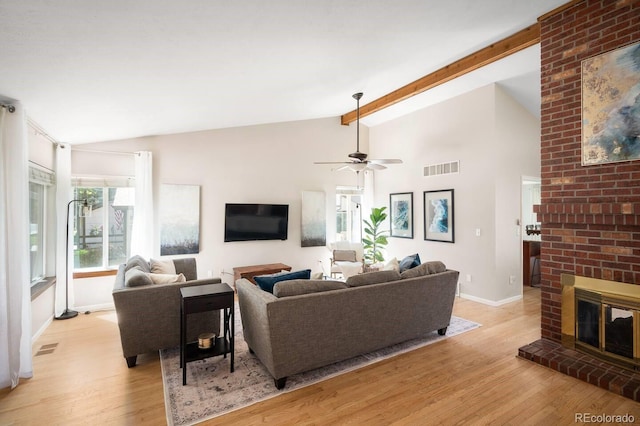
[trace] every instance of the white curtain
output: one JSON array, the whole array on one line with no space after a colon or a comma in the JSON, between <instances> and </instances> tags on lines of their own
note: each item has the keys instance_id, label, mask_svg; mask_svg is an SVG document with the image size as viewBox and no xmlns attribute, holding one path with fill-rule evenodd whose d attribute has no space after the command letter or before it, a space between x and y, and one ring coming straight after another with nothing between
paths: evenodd
<instances>
[{"instance_id":1,"label":"white curtain","mask_svg":"<svg viewBox=\"0 0 640 426\"><path fill-rule=\"evenodd\" d=\"M153 193L152 168L152 153L148 151L135 152L135 201L133 222L132 226L131 249L131 255L139 255L147 259L151 258L154 254L154 234Z\"/></svg>"},{"instance_id":2,"label":"white curtain","mask_svg":"<svg viewBox=\"0 0 640 426\"><path fill-rule=\"evenodd\" d=\"M55 300L55 316L58 317L64 312L66 305L66 281L68 278L69 288L69 308L73 307L75 303L74 299L73 284L73 235L72 231L73 225L73 217L70 218L70 230L69 235L66 235L67 229L67 207L72 198L71 181L71 146L67 144L58 144L56 148L56 235L59 236L56 240L56 277ZM67 257L66 248L67 237L69 240L69 254ZM69 264L65 264L68 256Z\"/></svg>"},{"instance_id":3,"label":"white curtain","mask_svg":"<svg viewBox=\"0 0 640 426\"><path fill-rule=\"evenodd\" d=\"M0 108L0 388L17 386L20 378L32 377L31 323L30 273L29 268L30 251L29 242L29 192L28 145L26 129L26 115L21 105L17 102L14 113L9 113L6 108Z\"/></svg>"}]
</instances>

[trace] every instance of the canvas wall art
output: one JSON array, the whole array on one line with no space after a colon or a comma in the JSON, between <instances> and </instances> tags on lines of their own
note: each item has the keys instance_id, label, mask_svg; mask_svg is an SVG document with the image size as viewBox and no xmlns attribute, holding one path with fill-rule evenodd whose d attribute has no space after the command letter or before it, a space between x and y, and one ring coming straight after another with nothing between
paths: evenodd
<instances>
[{"instance_id":1,"label":"canvas wall art","mask_svg":"<svg viewBox=\"0 0 640 426\"><path fill-rule=\"evenodd\" d=\"M390 194L390 237L413 238L413 195L412 191L407 193L394 193Z\"/></svg>"},{"instance_id":2,"label":"canvas wall art","mask_svg":"<svg viewBox=\"0 0 640 426\"><path fill-rule=\"evenodd\" d=\"M160 255L194 254L199 252L200 187L196 185L184 185L162 184L160 188L160 235L161 245Z\"/></svg>"},{"instance_id":3,"label":"canvas wall art","mask_svg":"<svg viewBox=\"0 0 640 426\"><path fill-rule=\"evenodd\" d=\"M326 246L326 200L325 193L320 191L302 191L302 198L301 221L301 247Z\"/></svg>"},{"instance_id":4,"label":"canvas wall art","mask_svg":"<svg viewBox=\"0 0 640 426\"><path fill-rule=\"evenodd\" d=\"M424 191L424 240L454 243L454 189L449 190L429 191Z\"/></svg>"},{"instance_id":5,"label":"canvas wall art","mask_svg":"<svg viewBox=\"0 0 640 426\"><path fill-rule=\"evenodd\" d=\"M640 42L632 45L587 59L582 62L582 165L592 165L640 159Z\"/></svg>"}]
</instances>

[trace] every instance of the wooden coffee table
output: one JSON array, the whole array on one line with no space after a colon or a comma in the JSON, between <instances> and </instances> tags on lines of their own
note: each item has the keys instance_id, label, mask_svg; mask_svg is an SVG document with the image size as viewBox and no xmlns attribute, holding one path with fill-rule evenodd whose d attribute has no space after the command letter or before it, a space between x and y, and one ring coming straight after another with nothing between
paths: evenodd
<instances>
[{"instance_id":1,"label":"wooden coffee table","mask_svg":"<svg viewBox=\"0 0 640 426\"><path fill-rule=\"evenodd\" d=\"M254 276L270 274L281 272L282 270L291 271L291 266L281 263L275 263L271 264L252 265L233 268L234 274L234 282L242 278L246 279L253 283L254 285L257 284L253 278Z\"/></svg>"}]
</instances>

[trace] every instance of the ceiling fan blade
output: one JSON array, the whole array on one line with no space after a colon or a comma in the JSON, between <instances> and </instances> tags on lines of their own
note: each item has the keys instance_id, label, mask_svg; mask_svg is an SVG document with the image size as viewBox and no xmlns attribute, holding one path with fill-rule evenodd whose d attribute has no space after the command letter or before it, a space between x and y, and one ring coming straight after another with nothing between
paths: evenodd
<instances>
[{"instance_id":1,"label":"ceiling fan blade","mask_svg":"<svg viewBox=\"0 0 640 426\"><path fill-rule=\"evenodd\" d=\"M351 164L351 162L337 161L339 162L314 162L314 164L321 165L339 164Z\"/></svg>"},{"instance_id":2,"label":"ceiling fan blade","mask_svg":"<svg viewBox=\"0 0 640 426\"><path fill-rule=\"evenodd\" d=\"M369 160L370 163L381 164L402 164L403 162L402 160L398 159L373 159Z\"/></svg>"},{"instance_id":3,"label":"ceiling fan blade","mask_svg":"<svg viewBox=\"0 0 640 426\"><path fill-rule=\"evenodd\" d=\"M383 170L387 168L387 167L380 164L373 163L369 162L366 167L367 169L376 170Z\"/></svg>"},{"instance_id":4,"label":"ceiling fan blade","mask_svg":"<svg viewBox=\"0 0 640 426\"><path fill-rule=\"evenodd\" d=\"M343 166L337 169L336 170L336 171L349 170L356 172L362 171L366 169L368 165L369 164L363 163L359 163L353 162L355 163L350 163Z\"/></svg>"}]
</instances>

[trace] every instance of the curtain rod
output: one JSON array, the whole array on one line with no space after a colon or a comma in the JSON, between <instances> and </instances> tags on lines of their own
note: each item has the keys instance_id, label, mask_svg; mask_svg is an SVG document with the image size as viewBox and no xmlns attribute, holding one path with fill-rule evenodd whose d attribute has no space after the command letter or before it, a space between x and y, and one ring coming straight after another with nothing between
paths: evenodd
<instances>
[{"instance_id":1,"label":"curtain rod","mask_svg":"<svg viewBox=\"0 0 640 426\"><path fill-rule=\"evenodd\" d=\"M140 155L139 153L135 152L126 152L114 151L96 150L82 149L71 147L72 152L73 151L79 152L94 153L106 154L123 155Z\"/></svg>"},{"instance_id":2,"label":"curtain rod","mask_svg":"<svg viewBox=\"0 0 640 426\"><path fill-rule=\"evenodd\" d=\"M2 103L0 106L7 109L9 113L14 113L15 111L15 106L10 104L6 104Z\"/></svg>"},{"instance_id":3,"label":"curtain rod","mask_svg":"<svg viewBox=\"0 0 640 426\"><path fill-rule=\"evenodd\" d=\"M27 123L35 133L36 135L40 135L51 142L52 144L57 145L60 143L57 141L51 136L46 132L45 132L41 126L40 126L34 121L29 117L27 115Z\"/></svg>"}]
</instances>

